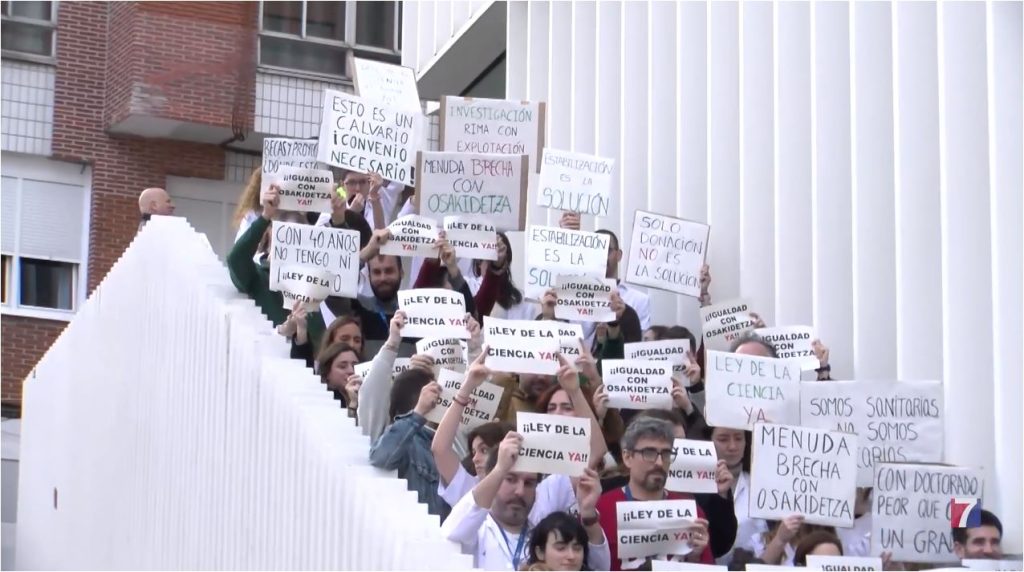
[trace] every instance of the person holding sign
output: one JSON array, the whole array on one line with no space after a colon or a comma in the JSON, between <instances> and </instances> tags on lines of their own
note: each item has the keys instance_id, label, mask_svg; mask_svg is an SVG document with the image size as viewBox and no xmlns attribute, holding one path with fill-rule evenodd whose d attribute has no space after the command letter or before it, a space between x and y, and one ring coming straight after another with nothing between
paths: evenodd
<instances>
[{"instance_id":1,"label":"person holding sign","mask_svg":"<svg viewBox=\"0 0 1024 572\"><path fill-rule=\"evenodd\" d=\"M511 431L488 460L488 471L478 484L453 507L448 519L442 523L441 530L446 539L460 543L464 551L474 554L474 567L486 570L518 570L528 558L526 551L532 528L554 510L534 510L539 474L512 472L522 445L522 436ZM598 523L596 508L600 487L596 474L592 469L586 469L577 489L577 500L582 522L588 533L589 568L606 571L610 566L609 543Z\"/></svg>"},{"instance_id":2,"label":"person holding sign","mask_svg":"<svg viewBox=\"0 0 1024 572\"><path fill-rule=\"evenodd\" d=\"M362 378L355 374L355 366L359 361L359 357L355 349L343 342L339 342L326 347L320 354L318 361L318 367L321 380L333 394L336 399L347 409L350 417L355 417L359 389L362 383Z\"/></svg>"},{"instance_id":3,"label":"person holding sign","mask_svg":"<svg viewBox=\"0 0 1024 572\"><path fill-rule=\"evenodd\" d=\"M672 423L648 417L637 417L629 426L622 440L623 462L629 470L629 483L624 487L611 490L603 494L598 502L597 507L605 534L611 541L612 570L635 569L645 564L649 559L620 561L618 557L619 532L618 528L617 507L619 502L673 500L693 500L689 494L666 491L667 471L675 456L673 445L675 439ZM688 561L709 564L714 562L709 544L710 538L704 512L698 505L694 531L689 540L691 552L684 558Z\"/></svg>"},{"instance_id":4,"label":"person holding sign","mask_svg":"<svg viewBox=\"0 0 1024 572\"><path fill-rule=\"evenodd\" d=\"M480 316L489 316L502 319L519 320L533 320L540 314L540 308L537 304L525 300L522 293L513 281L510 269L513 261L513 255L509 240L504 232L497 232L497 261L473 260L473 273L480 284L474 298L476 308Z\"/></svg>"},{"instance_id":5,"label":"person holding sign","mask_svg":"<svg viewBox=\"0 0 1024 572\"><path fill-rule=\"evenodd\" d=\"M414 289L429 288L442 288L461 293L464 298L466 311L474 317L478 316L475 305L474 296L467 282L463 277L453 248L447 240L443 231L435 243L439 253L438 258L430 258L424 260L417 278L413 286Z\"/></svg>"}]
</instances>

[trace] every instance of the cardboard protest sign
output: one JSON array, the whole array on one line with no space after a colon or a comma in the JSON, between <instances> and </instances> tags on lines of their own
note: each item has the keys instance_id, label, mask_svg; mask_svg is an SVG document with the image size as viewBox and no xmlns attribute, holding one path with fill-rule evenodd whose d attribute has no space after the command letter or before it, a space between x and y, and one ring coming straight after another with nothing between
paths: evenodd
<instances>
[{"instance_id":1,"label":"cardboard protest sign","mask_svg":"<svg viewBox=\"0 0 1024 572\"><path fill-rule=\"evenodd\" d=\"M856 437L848 434L780 424L757 423L753 431L750 489L750 517L780 520L793 514L802 514L806 523L850 528L853 524L856 489Z\"/></svg>"},{"instance_id":2,"label":"cardboard protest sign","mask_svg":"<svg viewBox=\"0 0 1024 572\"><path fill-rule=\"evenodd\" d=\"M439 122L441 150L462 153L478 153L528 156L531 170L538 167L540 151L544 146L545 120L545 104L534 102L442 96Z\"/></svg>"},{"instance_id":3,"label":"cardboard protest sign","mask_svg":"<svg viewBox=\"0 0 1024 572\"><path fill-rule=\"evenodd\" d=\"M513 467L512 472L532 472L573 476L580 476L589 463L590 445L590 419L544 414L521 413L517 415L517 432L524 437L517 461Z\"/></svg>"},{"instance_id":4,"label":"cardboard protest sign","mask_svg":"<svg viewBox=\"0 0 1024 572\"><path fill-rule=\"evenodd\" d=\"M457 257L467 259L496 261L498 257L497 250L497 235L495 227L485 220L473 217L455 216L451 217L444 217L443 221L446 238L454 250Z\"/></svg>"},{"instance_id":5,"label":"cardboard protest sign","mask_svg":"<svg viewBox=\"0 0 1024 572\"><path fill-rule=\"evenodd\" d=\"M725 571L729 569L728 566L720 565L715 565L701 564L683 561L677 561L657 559L651 559L652 571L685 571L702 570L706 571L717 570Z\"/></svg>"},{"instance_id":6,"label":"cardboard protest sign","mask_svg":"<svg viewBox=\"0 0 1024 572\"><path fill-rule=\"evenodd\" d=\"M675 439L673 446L677 456L669 468L665 488L670 491L688 493L718 493L718 487L715 476L718 458L716 449L713 443L709 441L682 439Z\"/></svg>"},{"instance_id":7,"label":"cardboard protest sign","mask_svg":"<svg viewBox=\"0 0 1024 572\"><path fill-rule=\"evenodd\" d=\"M330 295L332 276L329 272L321 269L309 269L299 266L281 268L279 285L282 295L282 306L291 311L297 302L301 302L307 312L318 312L320 303Z\"/></svg>"},{"instance_id":8,"label":"cardboard protest sign","mask_svg":"<svg viewBox=\"0 0 1024 572\"><path fill-rule=\"evenodd\" d=\"M755 334L774 348L779 358L784 359L792 359L798 362L802 370L807 371L814 370L820 367L820 363L813 350L812 343L816 338L813 327L807 326L780 326L778 327L761 328L754 330Z\"/></svg>"},{"instance_id":9,"label":"cardboard protest sign","mask_svg":"<svg viewBox=\"0 0 1024 572\"><path fill-rule=\"evenodd\" d=\"M834 571L879 571L883 570L881 557L828 556L808 554L806 558L807 566L807 570Z\"/></svg>"},{"instance_id":10,"label":"cardboard protest sign","mask_svg":"<svg viewBox=\"0 0 1024 572\"><path fill-rule=\"evenodd\" d=\"M484 344L490 346L487 362L488 367L493 371L516 373L528 373L544 375L555 375L560 365L555 355L559 352L560 342L558 337L544 321L506 320L485 316L483 328L484 334Z\"/></svg>"},{"instance_id":11,"label":"cardboard protest sign","mask_svg":"<svg viewBox=\"0 0 1024 572\"><path fill-rule=\"evenodd\" d=\"M706 368L705 383L706 405L705 416L710 426L749 430L758 422L769 422L794 425L799 423L800 391L800 371L794 362L757 356L710 351L706 355L705 364Z\"/></svg>"},{"instance_id":12,"label":"cardboard protest sign","mask_svg":"<svg viewBox=\"0 0 1024 572\"><path fill-rule=\"evenodd\" d=\"M403 290L398 292L399 307L406 315L405 324L401 331L402 337L446 337L468 339L470 335L467 329L465 298L460 292L439 288L423 289Z\"/></svg>"},{"instance_id":13,"label":"cardboard protest sign","mask_svg":"<svg viewBox=\"0 0 1024 572\"><path fill-rule=\"evenodd\" d=\"M877 464L874 471L872 510L871 553L880 555L884 551L892 552L892 561L931 563L955 562L957 558L953 551L953 542L951 532L951 502L954 497L979 499L983 497L984 476L980 469L938 465L914 464Z\"/></svg>"},{"instance_id":14,"label":"cardboard protest sign","mask_svg":"<svg viewBox=\"0 0 1024 572\"><path fill-rule=\"evenodd\" d=\"M702 307L700 311L705 348L709 350L728 351L733 340L755 328L755 321L750 315L750 306L744 298Z\"/></svg>"},{"instance_id":15,"label":"cardboard protest sign","mask_svg":"<svg viewBox=\"0 0 1024 572\"><path fill-rule=\"evenodd\" d=\"M607 216L611 197L615 161L597 156L545 148L542 155L538 186L537 205L550 209L603 216Z\"/></svg>"},{"instance_id":16,"label":"cardboard protest sign","mask_svg":"<svg viewBox=\"0 0 1024 572\"><path fill-rule=\"evenodd\" d=\"M505 155L425 151L420 153L417 165L417 189L414 199L418 213L439 220L444 217L458 215L474 215L486 220L495 226L497 230L521 230L525 224L527 194L529 178L528 159L526 155Z\"/></svg>"},{"instance_id":17,"label":"cardboard protest sign","mask_svg":"<svg viewBox=\"0 0 1024 572\"><path fill-rule=\"evenodd\" d=\"M330 295L352 298L356 297L360 265L359 260L360 236L358 231L283 222L273 222L271 229L271 247L269 288L274 291L280 291L281 274L284 268L302 268L308 271L323 270L332 275Z\"/></svg>"},{"instance_id":18,"label":"cardboard protest sign","mask_svg":"<svg viewBox=\"0 0 1024 572\"><path fill-rule=\"evenodd\" d=\"M602 363L603 377L605 391L609 398L608 406L612 408L627 409L672 409L672 393L671 364L661 361L604 359Z\"/></svg>"},{"instance_id":19,"label":"cardboard protest sign","mask_svg":"<svg viewBox=\"0 0 1024 572\"><path fill-rule=\"evenodd\" d=\"M261 192L268 190L281 166L291 166L303 169L318 169L318 141L312 140L268 137L264 139L263 146L261 169Z\"/></svg>"},{"instance_id":20,"label":"cardboard protest sign","mask_svg":"<svg viewBox=\"0 0 1024 572\"><path fill-rule=\"evenodd\" d=\"M489 382L484 382L471 393L470 403L464 410L460 424L462 428L468 431L480 425L494 420L504 388ZM442 390L436 405L425 417L429 422L440 423L452 403L463 383L465 374L446 369L441 369L436 379Z\"/></svg>"},{"instance_id":21,"label":"cardboard protest sign","mask_svg":"<svg viewBox=\"0 0 1024 572\"><path fill-rule=\"evenodd\" d=\"M431 357L434 361L435 373L443 369L451 370L460 373L465 372L468 366L465 343L456 338L424 338L416 343L416 352Z\"/></svg>"},{"instance_id":22,"label":"cardboard protest sign","mask_svg":"<svg viewBox=\"0 0 1024 572\"><path fill-rule=\"evenodd\" d=\"M982 559L963 559L960 564L969 570L990 571L1019 571L1024 570L1024 562L1021 560L1004 560Z\"/></svg>"},{"instance_id":23,"label":"cardboard protest sign","mask_svg":"<svg viewBox=\"0 0 1024 572\"><path fill-rule=\"evenodd\" d=\"M685 375L685 366L690 360L688 356L690 349L688 340L682 339L668 339L649 342L643 342L625 343L624 348L624 358L632 360L664 360L672 364L674 376L687 386L691 383Z\"/></svg>"},{"instance_id":24,"label":"cardboard protest sign","mask_svg":"<svg viewBox=\"0 0 1024 572\"><path fill-rule=\"evenodd\" d=\"M309 169L280 165L273 181L279 186L280 208L286 210L304 212L330 212L332 199L335 187L332 173L328 170Z\"/></svg>"},{"instance_id":25,"label":"cardboard protest sign","mask_svg":"<svg viewBox=\"0 0 1024 572\"><path fill-rule=\"evenodd\" d=\"M694 530L694 522L698 517L695 500L678 500L646 501L621 501L616 503L618 543L618 556L622 559L643 558L662 555L677 555L684 556L693 551L688 543Z\"/></svg>"},{"instance_id":26,"label":"cardboard protest sign","mask_svg":"<svg viewBox=\"0 0 1024 572\"><path fill-rule=\"evenodd\" d=\"M857 434L858 438L858 486L871 486L875 464L910 462L938 463L943 460L944 413L942 383L938 381L834 381L829 383L801 382L801 424L805 426Z\"/></svg>"},{"instance_id":27,"label":"cardboard protest sign","mask_svg":"<svg viewBox=\"0 0 1024 572\"><path fill-rule=\"evenodd\" d=\"M611 308L611 293L616 287L616 281L612 279L600 278L585 276L558 276L558 298L554 316L558 319L586 322L608 322L615 321L616 317Z\"/></svg>"},{"instance_id":28,"label":"cardboard protest sign","mask_svg":"<svg viewBox=\"0 0 1024 572\"><path fill-rule=\"evenodd\" d=\"M390 64L378 61L354 57L351 62L353 77L357 93L367 100L377 102L385 106L403 109L409 111L421 112L422 108L418 93L415 72L412 68Z\"/></svg>"},{"instance_id":29,"label":"cardboard protest sign","mask_svg":"<svg viewBox=\"0 0 1024 572\"><path fill-rule=\"evenodd\" d=\"M382 245L379 254L406 257L435 257L439 254L434 242L440 237L436 222L430 218L413 215L406 215L395 220L388 227L391 233L389 240Z\"/></svg>"},{"instance_id":30,"label":"cardboard protest sign","mask_svg":"<svg viewBox=\"0 0 1024 572\"><path fill-rule=\"evenodd\" d=\"M655 288L694 297L700 297L700 274L706 256L710 227L705 224L638 210L635 212L626 277L626 282Z\"/></svg>"},{"instance_id":31,"label":"cardboard protest sign","mask_svg":"<svg viewBox=\"0 0 1024 572\"><path fill-rule=\"evenodd\" d=\"M395 181L408 185L413 185L413 170L421 141L421 131L424 118L422 113L384 105L367 99L326 88L319 136L318 161L360 173L378 173L386 180Z\"/></svg>"},{"instance_id":32,"label":"cardboard protest sign","mask_svg":"<svg viewBox=\"0 0 1024 572\"><path fill-rule=\"evenodd\" d=\"M608 252L610 240L608 236L598 233L532 225L527 228L526 239L526 281L524 292L526 298L540 301L547 290L556 287L557 276L565 275L604 278L606 273Z\"/></svg>"}]
</instances>

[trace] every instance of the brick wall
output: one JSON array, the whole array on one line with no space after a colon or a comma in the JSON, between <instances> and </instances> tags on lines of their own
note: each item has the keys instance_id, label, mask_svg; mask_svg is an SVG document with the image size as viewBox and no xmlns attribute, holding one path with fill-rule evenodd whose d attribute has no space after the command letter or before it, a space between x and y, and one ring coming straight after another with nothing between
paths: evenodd
<instances>
[{"instance_id":1,"label":"brick wall","mask_svg":"<svg viewBox=\"0 0 1024 572\"><path fill-rule=\"evenodd\" d=\"M136 3L62 2L59 6L52 151L54 159L92 164L92 179L89 242L88 288L91 293L134 237L139 219L137 194L148 186L164 186L168 175L222 180L225 172L225 151L219 146L176 141L112 137L105 132L110 120L120 112L109 104L131 92L134 78L186 69L194 61L209 62L229 48L238 52L237 34L230 37L223 31L231 27L237 30L246 18L254 17L256 4L230 2ZM8 316L2 316L2 399L5 406L20 404L21 382L63 328L63 322ZM210 68L196 76L183 76L166 84L181 102L166 108L176 119L230 125L234 94L224 87L237 81L237 68L219 72ZM136 65L152 55L160 69ZM248 126L252 125L251 104L254 96L251 90L243 94L249 104ZM143 36L151 47L140 49Z\"/></svg>"}]
</instances>

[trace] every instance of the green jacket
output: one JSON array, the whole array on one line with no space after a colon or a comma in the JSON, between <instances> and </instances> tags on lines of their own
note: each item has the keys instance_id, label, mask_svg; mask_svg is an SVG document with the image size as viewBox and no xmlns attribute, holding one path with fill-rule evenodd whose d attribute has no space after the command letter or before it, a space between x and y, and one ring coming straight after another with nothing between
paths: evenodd
<instances>
[{"instance_id":1,"label":"green jacket","mask_svg":"<svg viewBox=\"0 0 1024 572\"><path fill-rule=\"evenodd\" d=\"M253 263L253 259L264 234L271 223L263 217L258 217L233 246L227 258L227 264L232 281L238 290L253 300L267 318L271 320L275 327L285 322L290 313L283 305L282 293L269 289L270 271L269 265ZM319 349L319 345L325 329L324 321L321 313L317 311L307 313L307 332L315 354Z\"/></svg>"}]
</instances>

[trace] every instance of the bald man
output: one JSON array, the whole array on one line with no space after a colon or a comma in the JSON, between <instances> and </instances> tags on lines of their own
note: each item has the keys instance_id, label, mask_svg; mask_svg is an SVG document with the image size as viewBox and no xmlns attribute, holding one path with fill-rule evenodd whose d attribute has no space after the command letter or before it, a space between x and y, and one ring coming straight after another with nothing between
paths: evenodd
<instances>
[{"instance_id":1,"label":"bald man","mask_svg":"<svg viewBox=\"0 0 1024 572\"><path fill-rule=\"evenodd\" d=\"M139 208L142 219L139 226L140 231L152 215L173 215L175 207L170 197L164 189L160 188L147 188L139 195Z\"/></svg>"}]
</instances>

